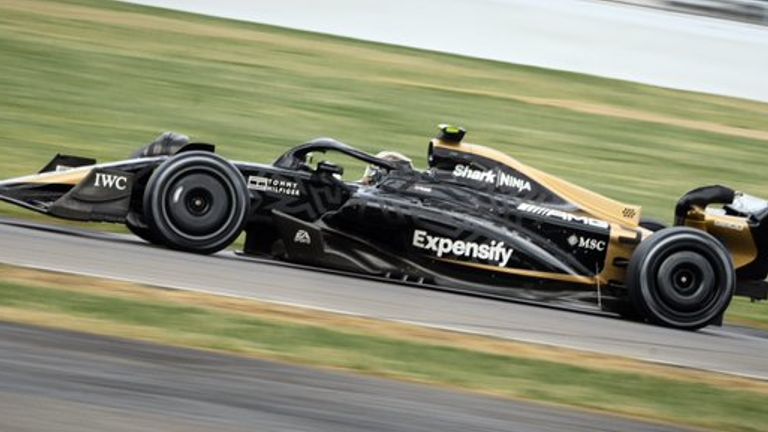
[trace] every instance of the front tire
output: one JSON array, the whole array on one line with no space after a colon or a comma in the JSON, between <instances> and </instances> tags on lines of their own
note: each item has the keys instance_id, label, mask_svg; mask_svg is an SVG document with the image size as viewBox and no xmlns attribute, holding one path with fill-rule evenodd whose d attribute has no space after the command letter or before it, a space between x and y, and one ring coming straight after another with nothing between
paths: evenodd
<instances>
[{"instance_id":1,"label":"front tire","mask_svg":"<svg viewBox=\"0 0 768 432\"><path fill-rule=\"evenodd\" d=\"M211 254L226 248L238 237L245 225L249 211L250 202L245 181L237 169L224 159L206 152L189 152L173 157L160 166L149 179L143 201L144 215L152 238L160 240L165 245L173 249L202 254Z\"/></svg>"},{"instance_id":2,"label":"front tire","mask_svg":"<svg viewBox=\"0 0 768 432\"><path fill-rule=\"evenodd\" d=\"M670 327L691 330L699 329L717 320L729 305L735 289L735 272L729 252L719 241L706 232L685 227L675 227L660 230L641 243L630 260L627 277L630 299L635 309L653 323Z\"/></svg>"},{"instance_id":3,"label":"front tire","mask_svg":"<svg viewBox=\"0 0 768 432\"><path fill-rule=\"evenodd\" d=\"M151 244L155 245L162 244L162 241L155 237L150 229L146 227L142 227L126 221L126 226L131 233L145 241Z\"/></svg>"}]
</instances>

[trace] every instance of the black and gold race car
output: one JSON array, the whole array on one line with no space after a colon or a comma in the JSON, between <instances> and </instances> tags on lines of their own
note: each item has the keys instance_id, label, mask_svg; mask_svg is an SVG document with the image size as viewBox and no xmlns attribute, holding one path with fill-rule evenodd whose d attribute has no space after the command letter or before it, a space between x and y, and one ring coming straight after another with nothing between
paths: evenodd
<instances>
[{"instance_id":1,"label":"black and gold race car","mask_svg":"<svg viewBox=\"0 0 768 432\"><path fill-rule=\"evenodd\" d=\"M765 299L768 268L768 202L719 186L699 188L685 195L676 206L674 228L641 220L641 208L614 201L526 165L493 149L463 142L464 129L442 125L439 135L428 144L428 171L416 171L405 158L373 156L331 139L319 139L293 148L270 164L231 162L216 155L212 144L190 143L185 136L168 133L124 161L102 164L87 158L57 155L40 173L0 182L0 199L48 215L72 220L122 223L147 242L189 252L211 254L228 246L244 231L247 237L243 253L371 276L534 302L604 310L666 326L691 329L719 323L734 294ZM312 165L311 157L336 152L370 165L365 181L342 181L343 167L324 160Z\"/></svg>"}]
</instances>

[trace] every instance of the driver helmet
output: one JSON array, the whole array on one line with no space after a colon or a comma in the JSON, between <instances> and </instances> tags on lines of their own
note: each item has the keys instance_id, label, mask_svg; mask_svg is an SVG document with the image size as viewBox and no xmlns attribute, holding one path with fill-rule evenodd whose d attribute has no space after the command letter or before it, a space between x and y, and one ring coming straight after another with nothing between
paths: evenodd
<instances>
[{"instance_id":1,"label":"driver helmet","mask_svg":"<svg viewBox=\"0 0 768 432\"><path fill-rule=\"evenodd\" d=\"M393 151L381 151L374 156L392 163L399 166L404 165L412 169L413 167L412 160L401 153ZM361 184L366 185L373 185L379 182L385 173L385 169L379 166L373 164L369 164L366 169L360 181Z\"/></svg>"}]
</instances>

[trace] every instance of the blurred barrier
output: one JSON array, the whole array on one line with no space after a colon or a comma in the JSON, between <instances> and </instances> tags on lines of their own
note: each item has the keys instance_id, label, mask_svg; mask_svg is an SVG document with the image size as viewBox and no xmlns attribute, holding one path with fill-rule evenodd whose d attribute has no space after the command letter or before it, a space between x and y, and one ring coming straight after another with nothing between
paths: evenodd
<instances>
[{"instance_id":1,"label":"blurred barrier","mask_svg":"<svg viewBox=\"0 0 768 432\"><path fill-rule=\"evenodd\" d=\"M610 0L622 3L627 3L644 6L686 12L695 12L725 18L736 19L761 24L768 25L768 0Z\"/></svg>"},{"instance_id":2,"label":"blurred barrier","mask_svg":"<svg viewBox=\"0 0 768 432\"><path fill-rule=\"evenodd\" d=\"M664 2L672 6L696 9L729 15L739 18L760 22L764 24L768 24L768 0L667 0Z\"/></svg>"}]
</instances>

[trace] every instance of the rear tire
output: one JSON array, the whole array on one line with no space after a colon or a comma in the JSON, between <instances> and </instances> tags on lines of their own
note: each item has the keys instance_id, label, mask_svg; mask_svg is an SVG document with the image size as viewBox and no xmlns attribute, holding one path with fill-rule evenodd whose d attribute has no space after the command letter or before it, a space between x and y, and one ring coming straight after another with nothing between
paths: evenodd
<instances>
[{"instance_id":1,"label":"rear tire","mask_svg":"<svg viewBox=\"0 0 768 432\"><path fill-rule=\"evenodd\" d=\"M243 229L249 213L250 201L244 178L229 162L213 154L205 152L189 152L173 157L161 165L150 177L143 200L144 215L151 237L174 249L201 254L211 254L226 248L236 239Z\"/></svg>"},{"instance_id":2,"label":"rear tire","mask_svg":"<svg viewBox=\"0 0 768 432\"><path fill-rule=\"evenodd\" d=\"M719 241L706 232L685 227L674 227L658 231L641 243L632 256L628 269L627 282L631 302L636 310L652 323L681 329L694 330L716 321L729 305L735 289L735 273L730 254Z\"/></svg>"},{"instance_id":3,"label":"rear tire","mask_svg":"<svg viewBox=\"0 0 768 432\"><path fill-rule=\"evenodd\" d=\"M651 231L655 232L659 231L668 227L666 223L655 219L649 218L641 218L639 222L640 227L647 229Z\"/></svg>"}]
</instances>

